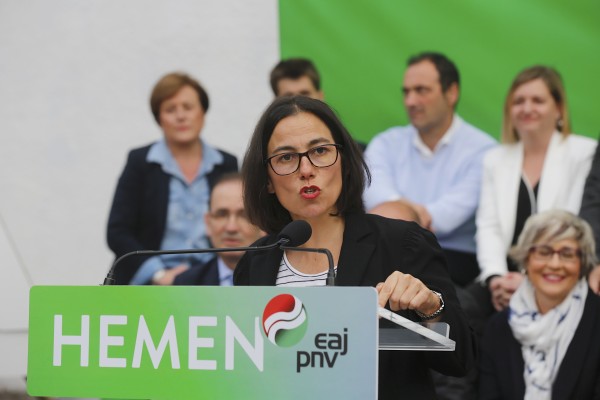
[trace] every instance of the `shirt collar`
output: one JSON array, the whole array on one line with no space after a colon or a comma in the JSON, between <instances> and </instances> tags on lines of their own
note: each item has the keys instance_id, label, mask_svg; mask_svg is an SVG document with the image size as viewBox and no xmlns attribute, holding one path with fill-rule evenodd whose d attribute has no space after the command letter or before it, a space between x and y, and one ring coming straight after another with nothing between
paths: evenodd
<instances>
[{"instance_id":1,"label":"shirt collar","mask_svg":"<svg viewBox=\"0 0 600 400\"><path fill-rule=\"evenodd\" d=\"M219 256L217 259L219 277L220 285L223 286L232 286L233 284L233 270L230 269Z\"/></svg>"},{"instance_id":2,"label":"shirt collar","mask_svg":"<svg viewBox=\"0 0 600 400\"><path fill-rule=\"evenodd\" d=\"M169 149L164 138L162 138L152 145L147 155L146 160L149 162L153 162L159 164L166 173L180 178L185 181L176 162ZM223 162L223 156L219 151L212 147L205 144L201 138L200 140L202 147L202 162L199 173L197 178L207 174L213 170L215 166Z\"/></svg>"},{"instance_id":3,"label":"shirt collar","mask_svg":"<svg viewBox=\"0 0 600 400\"><path fill-rule=\"evenodd\" d=\"M431 158L441 148L449 144L459 127L462 123L462 119L456 114L454 114L451 125L448 129L440 139L433 150L433 151L425 144L418 133L416 131L413 140L413 144L417 150L421 153L421 155L427 158Z\"/></svg>"}]
</instances>

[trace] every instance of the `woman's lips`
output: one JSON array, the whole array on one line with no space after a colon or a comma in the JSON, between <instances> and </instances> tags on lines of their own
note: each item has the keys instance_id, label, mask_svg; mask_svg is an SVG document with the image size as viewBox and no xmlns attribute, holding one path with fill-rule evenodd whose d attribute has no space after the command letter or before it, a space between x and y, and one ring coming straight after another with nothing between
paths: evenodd
<instances>
[{"instance_id":1,"label":"woman's lips","mask_svg":"<svg viewBox=\"0 0 600 400\"><path fill-rule=\"evenodd\" d=\"M303 187L300 191L300 195L305 199L313 199L319 196L320 194L320 188L316 186L312 185L314 186L309 186Z\"/></svg>"},{"instance_id":2,"label":"woman's lips","mask_svg":"<svg viewBox=\"0 0 600 400\"><path fill-rule=\"evenodd\" d=\"M544 274L543 276L544 280L551 282L559 282L563 280L564 278L564 277L559 275L553 274Z\"/></svg>"}]
</instances>

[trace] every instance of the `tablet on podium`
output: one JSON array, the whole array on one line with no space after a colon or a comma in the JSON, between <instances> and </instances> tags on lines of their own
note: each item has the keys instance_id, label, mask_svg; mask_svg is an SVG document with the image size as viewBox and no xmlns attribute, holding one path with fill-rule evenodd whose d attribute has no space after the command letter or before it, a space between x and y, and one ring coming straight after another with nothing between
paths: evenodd
<instances>
[{"instance_id":1,"label":"tablet on podium","mask_svg":"<svg viewBox=\"0 0 600 400\"><path fill-rule=\"evenodd\" d=\"M378 307L378 315L393 323L386 327L380 327L379 332L379 350L410 350L433 351L455 351L455 342L449 338L449 324L441 322L417 323L381 307Z\"/></svg>"}]
</instances>

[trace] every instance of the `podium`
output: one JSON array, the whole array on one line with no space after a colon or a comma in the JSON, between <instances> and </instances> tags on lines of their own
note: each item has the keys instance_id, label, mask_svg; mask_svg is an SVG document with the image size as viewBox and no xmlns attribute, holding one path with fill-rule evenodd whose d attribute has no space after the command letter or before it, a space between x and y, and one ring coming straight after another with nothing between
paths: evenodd
<instances>
[{"instance_id":1,"label":"podium","mask_svg":"<svg viewBox=\"0 0 600 400\"><path fill-rule=\"evenodd\" d=\"M34 286L30 293L29 348L28 361L28 393L33 396L72 397L95 397L125 399L195 399L278 398L293 399L320 398L377 399L378 349L386 350L453 350L453 342L447 338L448 326L437 326L437 332L393 314L395 328L378 331L379 321L376 290L367 287L291 288L265 287L214 287L100 286L88 287Z\"/></svg>"}]
</instances>

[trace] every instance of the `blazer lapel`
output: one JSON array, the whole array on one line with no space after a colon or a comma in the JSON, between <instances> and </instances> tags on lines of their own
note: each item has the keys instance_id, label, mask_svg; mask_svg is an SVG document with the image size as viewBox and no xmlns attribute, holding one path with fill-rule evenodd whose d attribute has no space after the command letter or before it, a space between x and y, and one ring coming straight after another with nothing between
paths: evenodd
<instances>
[{"instance_id":1,"label":"blazer lapel","mask_svg":"<svg viewBox=\"0 0 600 400\"><path fill-rule=\"evenodd\" d=\"M523 398L525 393L524 370L524 362L522 352L521 344L511 335L509 339L508 345L505 351L508 357L508 361L507 365L510 367L505 372L509 377L508 382L512 382L512 393L514 399ZM507 328L510 332L510 327Z\"/></svg>"},{"instance_id":2,"label":"blazer lapel","mask_svg":"<svg viewBox=\"0 0 600 400\"><path fill-rule=\"evenodd\" d=\"M273 249L275 250L266 251L254 258L252 268L250 272L250 285L257 286L274 286L281 261L283 255L283 251L279 249Z\"/></svg>"},{"instance_id":3,"label":"blazer lapel","mask_svg":"<svg viewBox=\"0 0 600 400\"><path fill-rule=\"evenodd\" d=\"M220 280L218 264L218 257L216 257L207 265L206 276L205 274L203 285L220 285Z\"/></svg>"},{"instance_id":4,"label":"blazer lapel","mask_svg":"<svg viewBox=\"0 0 600 400\"><path fill-rule=\"evenodd\" d=\"M597 316L600 315L600 311L593 300L594 293L589 289L583 315L565 354L560 366L552 387L552 398L557 400L573 398L573 393L578 380L578 376L583 372L577 367L583 365L583 361L588 357L589 349L598 346L597 341L597 337L594 337L594 333L597 332L594 328Z\"/></svg>"},{"instance_id":5,"label":"blazer lapel","mask_svg":"<svg viewBox=\"0 0 600 400\"><path fill-rule=\"evenodd\" d=\"M554 132L549 144L542 171L538 195L538 211L545 211L553 208L558 204L562 203L560 200L561 192L568 188L570 182L566 182L564 176L567 171L566 167L567 163L565 151L566 153L567 144L559 133Z\"/></svg>"},{"instance_id":6,"label":"blazer lapel","mask_svg":"<svg viewBox=\"0 0 600 400\"><path fill-rule=\"evenodd\" d=\"M505 245L510 245L514 233L515 223L515 217L517 210L518 191L519 191L523 160L523 144L519 142L514 145L508 147L505 164L498 166L497 180L495 183L495 191L497 194L497 205L499 218L499 222Z\"/></svg>"},{"instance_id":7,"label":"blazer lapel","mask_svg":"<svg viewBox=\"0 0 600 400\"><path fill-rule=\"evenodd\" d=\"M370 258L375 248L375 244L371 241L373 233L368 226L367 220L364 213L348 214L345 219L345 227L342 247L337 269L336 284L340 286L357 286L363 281L363 277L368 267Z\"/></svg>"}]
</instances>

